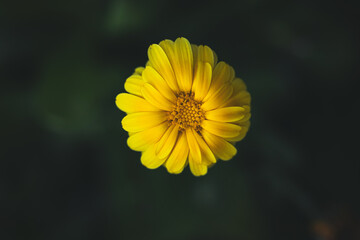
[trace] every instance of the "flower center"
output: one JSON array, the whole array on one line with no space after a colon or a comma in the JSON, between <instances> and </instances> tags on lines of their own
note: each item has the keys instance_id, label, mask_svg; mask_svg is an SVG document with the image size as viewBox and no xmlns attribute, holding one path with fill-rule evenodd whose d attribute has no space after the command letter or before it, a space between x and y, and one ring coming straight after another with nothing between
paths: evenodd
<instances>
[{"instance_id":1,"label":"flower center","mask_svg":"<svg viewBox=\"0 0 360 240\"><path fill-rule=\"evenodd\" d=\"M169 112L168 121L172 124L178 124L181 131L189 127L194 128L198 133L201 129L200 123L205 119L205 112L201 108L202 103L193 99L194 95L195 94L191 93L180 92L177 98L177 101L172 111Z\"/></svg>"}]
</instances>

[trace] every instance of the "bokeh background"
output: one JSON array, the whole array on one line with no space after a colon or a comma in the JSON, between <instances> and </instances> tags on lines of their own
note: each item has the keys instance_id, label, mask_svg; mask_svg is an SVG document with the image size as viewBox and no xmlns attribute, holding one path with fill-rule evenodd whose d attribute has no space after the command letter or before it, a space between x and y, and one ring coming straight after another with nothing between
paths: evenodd
<instances>
[{"instance_id":1,"label":"bokeh background","mask_svg":"<svg viewBox=\"0 0 360 240\"><path fill-rule=\"evenodd\" d=\"M223 240L248 239L252 240L293 239L335 240L360 239L360 199L359 195L360 171L359 159L354 154L358 144L358 135L355 131L358 120L354 117L358 111L358 90L354 85L359 79L359 34L357 22L358 9L351 1L287 1L283 0L207 1L183 1L177 2L161 0L146 1L118 0L92 1L0 1L0 109L1 146L0 157L0 240L23 239L78 239L190 239ZM127 133L121 128L121 120L125 115L114 105L115 95L124 91L123 84L134 68L146 64L148 45L167 39L174 40L180 36L188 38L191 43L208 45L217 52L219 59L230 63L235 69L238 76L244 79L252 96L252 125L247 137L237 145L238 153L233 160L216 164L205 177L195 178L187 168L181 175L169 175L164 168L149 170L141 165L139 153L131 151L126 144Z\"/></svg>"}]
</instances>

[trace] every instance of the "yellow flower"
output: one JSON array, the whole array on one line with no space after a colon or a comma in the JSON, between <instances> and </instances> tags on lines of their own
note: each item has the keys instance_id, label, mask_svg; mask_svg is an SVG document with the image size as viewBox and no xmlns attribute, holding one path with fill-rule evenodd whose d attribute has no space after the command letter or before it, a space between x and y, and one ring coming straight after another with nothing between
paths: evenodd
<instances>
[{"instance_id":1,"label":"yellow flower","mask_svg":"<svg viewBox=\"0 0 360 240\"><path fill-rule=\"evenodd\" d=\"M116 106L127 114L122 121L123 128L129 132L128 145L133 150L142 152L141 159L142 164L152 170L164 164L169 173L178 174L182 172L185 166L189 164L191 172L196 176L206 175L209 166L213 165L218 159L225 160L231 159L237 152L234 143L243 139L250 125L250 96L243 81L235 76L234 69L224 62L218 62L216 54L207 46L191 45L186 38L179 38L174 42L169 39L150 46L148 50L149 60L145 67L137 67L134 73L125 81L125 88L128 93L120 93L116 98Z\"/></svg>"}]
</instances>

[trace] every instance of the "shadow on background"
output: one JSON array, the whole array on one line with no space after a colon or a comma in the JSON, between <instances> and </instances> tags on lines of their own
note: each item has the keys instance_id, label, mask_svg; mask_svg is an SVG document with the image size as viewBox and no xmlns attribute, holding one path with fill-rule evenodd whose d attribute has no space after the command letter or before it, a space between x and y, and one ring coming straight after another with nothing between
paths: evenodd
<instances>
[{"instance_id":1,"label":"shadow on background","mask_svg":"<svg viewBox=\"0 0 360 240\"><path fill-rule=\"evenodd\" d=\"M0 5L0 13L1 131L2 140L0 155L1 196L0 239L262 239L360 239L359 161L353 155L356 120L354 116L358 108L355 81L359 79L359 33L355 24L358 11L351 3L311 1L268 1L258 0L202 2L182 1L178 3L162 0L139 2L127 0L89 1L3 1ZM216 164L205 177L194 178L187 169L179 176L169 175L164 168L151 171L140 165L140 154L132 151L126 145L127 136L120 123L124 114L116 108L114 101L117 94L124 91L123 84L134 68L145 64L148 45L166 39L174 40L181 35L188 38L191 43L210 45L220 58L234 67L238 76L244 79L252 96L252 125L247 137L237 145L238 153L233 160Z\"/></svg>"}]
</instances>

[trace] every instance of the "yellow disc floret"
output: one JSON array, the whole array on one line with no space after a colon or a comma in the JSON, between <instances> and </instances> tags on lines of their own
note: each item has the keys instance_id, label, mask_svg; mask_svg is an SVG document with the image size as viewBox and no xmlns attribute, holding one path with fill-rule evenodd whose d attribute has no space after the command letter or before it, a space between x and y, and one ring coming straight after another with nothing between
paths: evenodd
<instances>
[{"instance_id":1,"label":"yellow disc floret","mask_svg":"<svg viewBox=\"0 0 360 240\"><path fill-rule=\"evenodd\" d=\"M179 130L183 130L189 127L191 127L199 133L201 129L201 123L205 118L205 112L201 108L202 103L198 101L194 100L194 94L190 93L180 92L177 97L177 100L172 111L169 112L168 119L171 124L175 124L179 125Z\"/></svg>"}]
</instances>

